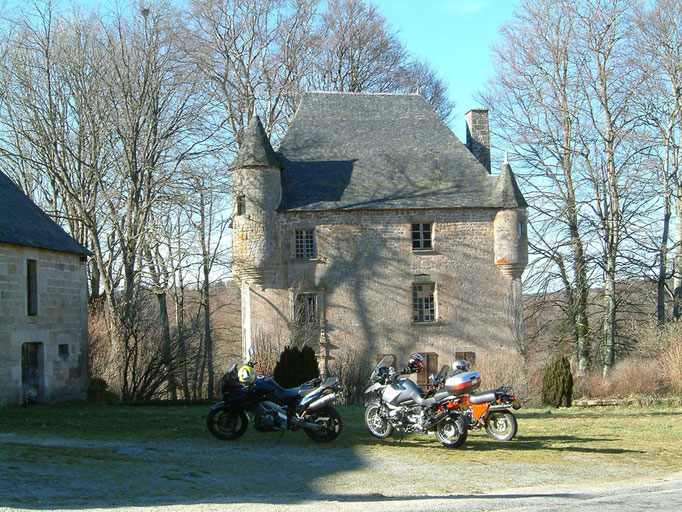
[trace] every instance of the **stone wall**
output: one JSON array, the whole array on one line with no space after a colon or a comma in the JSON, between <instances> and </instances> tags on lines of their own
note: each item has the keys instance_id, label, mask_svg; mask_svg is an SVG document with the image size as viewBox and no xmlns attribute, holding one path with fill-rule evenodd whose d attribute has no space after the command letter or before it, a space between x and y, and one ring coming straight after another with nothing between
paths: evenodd
<instances>
[{"instance_id":1,"label":"stone wall","mask_svg":"<svg viewBox=\"0 0 682 512\"><path fill-rule=\"evenodd\" d=\"M249 286L250 333L278 337L286 336L293 314L295 292L317 293L319 310L331 347L330 354L335 357L344 350L361 350L371 361L378 353L394 353L403 365L408 354L414 351L438 353L440 364L450 364L457 351L477 352L509 348L513 342L510 321L505 315L505 302L510 300L511 278L501 274L494 263L493 222L497 211L486 209L434 209L422 210L307 212L283 212L279 214L280 266L273 282ZM412 318L412 284L419 281L436 283L437 321L430 323L413 323ZM310 260L293 260L294 229L315 227L317 258ZM433 251L416 252L412 251L411 226L412 222L433 222Z\"/></svg>"},{"instance_id":2,"label":"stone wall","mask_svg":"<svg viewBox=\"0 0 682 512\"><path fill-rule=\"evenodd\" d=\"M16 404L24 402L26 392L22 387L22 346L26 343L39 344L39 379L38 401L85 399L87 383L87 345L88 341L86 268L79 255L4 244L0 244L0 405ZM37 315L31 317L27 313L27 259L37 260Z\"/></svg>"}]
</instances>

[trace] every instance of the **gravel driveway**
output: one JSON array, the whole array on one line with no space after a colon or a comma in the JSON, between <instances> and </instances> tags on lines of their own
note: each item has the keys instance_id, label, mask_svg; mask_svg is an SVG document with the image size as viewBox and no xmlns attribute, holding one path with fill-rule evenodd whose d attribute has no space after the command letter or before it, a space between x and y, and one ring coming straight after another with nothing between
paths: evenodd
<instances>
[{"instance_id":1,"label":"gravel driveway","mask_svg":"<svg viewBox=\"0 0 682 512\"><path fill-rule=\"evenodd\" d=\"M286 437L278 445L274 436L271 442L257 444L220 442L209 437L162 443L151 441L89 441L58 438L36 438L4 433L0 441L0 510L128 510L134 507L143 510L241 510L320 510L321 506L339 511L355 510L419 510L586 510L589 503L601 510L629 510L636 503L638 509L677 510L682 499L682 473L652 478L627 461L602 464L585 457L568 458L561 467L495 461L492 452L490 463L472 467L466 463L466 452L453 456L434 442L425 441L418 449L431 455L420 461L418 457L395 457L396 450L378 450L371 445L351 447L295 442Z\"/></svg>"}]
</instances>

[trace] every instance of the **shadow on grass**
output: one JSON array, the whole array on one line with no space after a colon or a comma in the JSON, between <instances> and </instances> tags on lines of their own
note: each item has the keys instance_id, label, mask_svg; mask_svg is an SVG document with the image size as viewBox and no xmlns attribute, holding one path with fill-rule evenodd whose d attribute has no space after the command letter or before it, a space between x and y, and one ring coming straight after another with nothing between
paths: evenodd
<instances>
[{"instance_id":1,"label":"shadow on grass","mask_svg":"<svg viewBox=\"0 0 682 512\"><path fill-rule=\"evenodd\" d=\"M294 504L310 500L375 501L410 499L415 495L392 490L390 494L407 494L395 498L383 496L381 476L395 470L387 461L404 462L404 457L415 457L429 468L414 474L427 473L471 454L500 450L520 453L544 450L582 454L632 454L643 452L600 445L621 440L607 436L521 435L507 443L491 440L482 432L472 432L463 448L454 450L442 447L433 436L407 435L402 442L396 437L380 441L369 435L364 424L362 408L339 408L344 422L342 435L330 444L316 444L300 432L259 434L251 427L241 439L231 442L220 441L211 437L204 426L208 407L144 408L74 405L70 407L41 406L27 409L3 408L0 419L0 506L39 510L212 504L253 503ZM438 496L434 495L414 498L464 499L483 495ZM363 484L365 489L375 489L379 492L362 493Z\"/></svg>"}]
</instances>

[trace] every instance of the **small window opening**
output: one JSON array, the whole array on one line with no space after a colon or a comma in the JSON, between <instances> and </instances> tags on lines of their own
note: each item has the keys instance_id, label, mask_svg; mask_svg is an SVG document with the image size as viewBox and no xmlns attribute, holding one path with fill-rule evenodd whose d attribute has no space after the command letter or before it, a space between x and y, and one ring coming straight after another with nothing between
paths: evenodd
<instances>
[{"instance_id":1,"label":"small window opening","mask_svg":"<svg viewBox=\"0 0 682 512\"><path fill-rule=\"evenodd\" d=\"M413 250L428 250L432 249L432 223L412 223L412 246Z\"/></svg>"},{"instance_id":2,"label":"small window opening","mask_svg":"<svg viewBox=\"0 0 682 512\"><path fill-rule=\"evenodd\" d=\"M295 235L295 258L300 259L311 259L315 257L315 250L314 229L297 229Z\"/></svg>"},{"instance_id":3,"label":"small window opening","mask_svg":"<svg viewBox=\"0 0 682 512\"><path fill-rule=\"evenodd\" d=\"M60 357L65 359L68 358L69 352L69 345L67 344L59 344L58 347L58 354Z\"/></svg>"},{"instance_id":4,"label":"small window opening","mask_svg":"<svg viewBox=\"0 0 682 512\"><path fill-rule=\"evenodd\" d=\"M242 194L237 196L236 203L236 215L238 216L245 215L246 213L246 203L245 196Z\"/></svg>"},{"instance_id":5,"label":"small window opening","mask_svg":"<svg viewBox=\"0 0 682 512\"><path fill-rule=\"evenodd\" d=\"M525 226L523 222L519 222L518 225L518 233L519 237L524 237L526 233L525 228Z\"/></svg>"},{"instance_id":6,"label":"small window opening","mask_svg":"<svg viewBox=\"0 0 682 512\"><path fill-rule=\"evenodd\" d=\"M38 303L37 280L37 261L32 259L27 259L27 316L36 316L38 313Z\"/></svg>"},{"instance_id":7,"label":"small window opening","mask_svg":"<svg viewBox=\"0 0 682 512\"><path fill-rule=\"evenodd\" d=\"M435 284L421 283L419 284L413 284L413 322L417 323L426 322L431 322L435 321L435 302L434 298L435 290Z\"/></svg>"}]
</instances>

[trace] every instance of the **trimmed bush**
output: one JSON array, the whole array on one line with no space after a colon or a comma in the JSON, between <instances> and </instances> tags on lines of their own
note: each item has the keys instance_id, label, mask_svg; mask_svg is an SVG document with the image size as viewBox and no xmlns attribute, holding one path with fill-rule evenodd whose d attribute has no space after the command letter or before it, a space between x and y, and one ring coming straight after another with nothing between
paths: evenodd
<instances>
[{"instance_id":1,"label":"trimmed bush","mask_svg":"<svg viewBox=\"0 0 682 512\"><path fill-rule=\"evenodd\" d=\"M542 404L554 407L570 407L572 399L573 377L571 371L569 360L565 355L553 361L547 368L543 377L542 394Z\"/></svg>"},{"instance_id":2,"label":"trimmed bush","mask_svg":"<svg viewBox=\"0 0 682 512\"><path fill-rule=\"evenodd\" d=\"M301 349L292 345L286 347L281 354L279 359L274 369L273 377L277 383L286 388L291 388L296 387L309 380L319 376L319 369L316 356L313 349L309 346L305 346Z\"/></svg>"}]
</instances>

